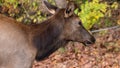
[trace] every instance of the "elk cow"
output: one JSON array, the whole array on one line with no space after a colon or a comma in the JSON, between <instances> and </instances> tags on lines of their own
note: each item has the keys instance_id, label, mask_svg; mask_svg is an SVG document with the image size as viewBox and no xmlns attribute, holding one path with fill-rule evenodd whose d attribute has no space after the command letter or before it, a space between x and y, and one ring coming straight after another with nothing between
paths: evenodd
<instances>
[{"instance_id":1,"label":"elk cow","mask_svg":"<svg viewBox=\"0 0 120 68\"><path fill-rule=\"evenodd\" d=\"M38 61L43 59L48 56L59 48L63 45L64 45L69 41L75 41L80 42L86 45L93 44L95 41L95 39L83 26L77 15L74 14L74 11L75 7L73 3L69 3L66 8L62 8L60 9L54 6L49 4L48 2L44 1L45 4L48 9L53 15L45 21L39 24L35 24L27 25L20 23L17 22L13 19L0 14L0 68L31 68L34 59L36 59Z\"/></svg>"}]
</instances>

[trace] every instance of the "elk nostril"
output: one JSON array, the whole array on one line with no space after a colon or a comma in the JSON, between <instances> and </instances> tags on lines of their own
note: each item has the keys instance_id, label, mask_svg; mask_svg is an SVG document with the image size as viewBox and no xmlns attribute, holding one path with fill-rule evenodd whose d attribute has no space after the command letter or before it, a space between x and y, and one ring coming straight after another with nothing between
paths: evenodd
<instances>
[{"instance_id":1,"label":"elk nostril","mask_svg":"<svg viewBox=\"0 0 120 68\"><path fill-rule=\"evenodd\" d=\"M94 37L93 37L89 40L84 41L85 46L86 45L89 45L95 43L95 41L96 41Z\"/></svg>"},{"instance_id":2,"label":"elk nostril","mask_svg":"<svg viewBox=\"0 0 120 68\"><path fill-rule=\"evenodd\" d=\"M85 45L90 45L95 43L96 40L93 36L87 40L82 43Z\"/></svg>"}]
</instances>

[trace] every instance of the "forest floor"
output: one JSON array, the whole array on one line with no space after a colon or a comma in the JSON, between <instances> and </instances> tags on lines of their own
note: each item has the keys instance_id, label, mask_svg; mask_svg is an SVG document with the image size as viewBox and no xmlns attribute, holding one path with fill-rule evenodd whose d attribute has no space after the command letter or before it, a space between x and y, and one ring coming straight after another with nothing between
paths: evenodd
<instances>
[{"instance_id":1,"label":"forest floor","mask_svg":"<svg viewBox=\"0 0 120 68\"><path fill-rule=\"evenodd\" d=\"M33 65L33 68L120 68L120 29L116 30L113 30L105 31L94 34L94 35L96 38L96 43L90 46L84 46L83 44L76 42L69 42L67 46L66 45L65 50L60 50L59 48L59 50L55 52L47 58L45 60L38 62L35 61Z\"/></svg>"}]
</instances>

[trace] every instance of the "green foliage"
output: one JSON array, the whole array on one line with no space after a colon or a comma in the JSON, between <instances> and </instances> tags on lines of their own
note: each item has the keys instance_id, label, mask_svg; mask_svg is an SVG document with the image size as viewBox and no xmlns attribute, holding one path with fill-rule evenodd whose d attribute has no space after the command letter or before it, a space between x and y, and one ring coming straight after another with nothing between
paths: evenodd
<instances>
[{"instance_id":1,"label":"green foliage","mask_svg":"<svg viewBox=\"0 0 120 68\"><path fill-rule=\"evenodd\" d=\"M78 13L78 14L82 21L84 26L86 27L84 28L90 29L93 25L99 21L100 17L104 17L104 13L105 13L108 5L105 3L100 3L99 0L94 0L90 2L87 1L83 4L81 6L81 10L83 11L79 12ZM76 11L77 13L77 10Z\"/></svg>"},{"instance_id":2,"label":"green foliage","mask_svg":"<svg viewBox=\"0 0 120 68\"><path fill-rule=\"evenodd\" d=\"M41 15L41 13L39 9L39 3L41 3L37 0L32 1L34 0L0 0L0 6L4 9L1 11L0 12L3 12L4 14L4 12L8 14L8 16L14 17L16 20L21 22L21 21L27 24L29 24L31 21L33 23L40 22L46 19L45 17L47 17L45 15Z\"/></svg>"},{"instance_id":3,"label":"green foliage","mask_svg":"<svg viewBox=\"0 0 120 68\"><path fill-rule=\"evenodd\" d=\"M29 22L35 23L40 22L46 19L46 17L44 14L43 16L40 10L39 9L39 5L40 7L39 3L41 3L37 0L31 1L33 0L25 0L21 2L23 11L24 11L22 15L18 18L17 17L17 21L21 21L21 19L24 23L29 24L31 23Z\"/></svg>"},{"instance_id":4,"label":"green foliage","mask_svg":"<svg viewBox=\"0 0 120 68\"><path fill-rule=\"evenodd\" d=\"M105 26L111 26L112 24L112 23L109 19L105 19Z\"/></svg>"},{"instance_id":5,"label":"green foliage","mask_svg":"<svg viewBox=\"0 0 120 68\"><path fill-rule=\"evenodd\" d=\"M82 0L82 4L78 7L82 10L80 12L77 8L75 11L76 15L77 13L78 15L82 21L84 26L85 26L86 29L91 29L94 24L99 24L99 22L101 18L107 16L105 17L110 17L111 15L111 10L114 10L118 8L118 3L117 2L113 2L113 4L112 5L108 5L107 2L101 2L98 0L92 0L91 2L85 1L87 0L84 1ZM106 25L110 25L111 24L110 20L109 23L107 19L105 22ZM81 0L76 0L77 2Z\"/></svg>"},{"instance_id":6,"label":"green foliage","mask_svg":"<svg viewBox=\"0 0 120 68\"><path fill-rule=\"evenodd\" d=\"M1 0L0 1L0 7L2 5L3 1Z\"/></svg>"},{"instance_id":7,"label":"green foliage","mask_svg":"<svg viewBox=\"0 0 120 68\"><path fill-rule=\"evenodd\" d=\"M59 47L59 52L62 53L64 53L66 51L65 47L61 47L60 49Z\"/></svg>"},{"instance_id":8,"label":"green foliage","mask_svg":"<svg viewBox=\"0 0 120 68\"><path fill-rule=\"evenodd\" d=\"M116 9L118 8L118 4L119 3L115 2L111 5L111 8Z\"/></svg>"},{"instance_id":9,"label":"green foliage","mask_svg":"<svg viewBox=\"0 0 120 68\"><path fill-rule=\"evenodd\" d=\"M54 5L55 5L55 4L54 0L48 0L48 2Z\"/></svg>"},{"instance_id":10,"label":"green foliage","mask_svg":"<svg viewBox=\"0 0 120 68\"><path fill-rule=\"evenodd\" d=\"M10 7L12 5L15 9L18 5L18 0L1 0L0 2L4 2L1 4L7 7Z\"/></svg>"},{"instance_id":11,"label":"green foliage","mask_svg":"<svg viewBox=\"0 0 120 68\"><path fill-rule=\"evenodd\" d=\"M45 17L47 16L43 15L42 15L39 8L40 4L39 0L33 0L35 1L31 0L0 0L0 7L2 6L4 9L4 10L0 11L1 13L2 11L6 13L6 11L5 10L7 10L8 14L16 19L18 20L16 21L22 21L26 23L33 22L33 23L40 22L46 19ZM101 2L98 0L93 0L90 2L87 1L89 0L75 0L75 3L79 4L79 6L80 7L76 9L75 11L76 15L77 13L78 15L82 21L84 26L88 29L92 28L92 26L96 23L98 23L101 17L103 17L107 15L107 16L111 16L111 10L109 9L117 9L118 5L117 1L116 3L115 1L111 6L109 5L105 2L106 3ZM55 5L55 4L54 0L47 0L54 5ZM105 21L107 26L108 23L109 25L109 21ZM79 8L82 10L80 11L79 12Z\"/></svg>"},{"instance_id":12,"label":"green foliage","mask_svg":"<svg viewBox=\"0 0 120 68\"><path fill-rule=\"evenodd\" d=\"M77 4L78 3L82 3L80 2L84 3L88 0L75 0Z\"/></svg>"}]
</instances>

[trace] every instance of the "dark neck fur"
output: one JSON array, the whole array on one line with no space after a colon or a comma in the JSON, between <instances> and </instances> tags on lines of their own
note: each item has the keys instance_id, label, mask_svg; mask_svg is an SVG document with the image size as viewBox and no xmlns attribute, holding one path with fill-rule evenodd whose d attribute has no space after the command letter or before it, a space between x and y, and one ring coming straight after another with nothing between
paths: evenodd
<instances>
[{"instance_id":1,"label":"dark neck fur","mask_svg":"<svg viewBox=\"0 0 120 68\"><path fill-rule=\"evenodd\" d=\"M59 19L57 20L53 18L53 19L48 20L38 25L39 24L35 25L32 25L32 30L33 28L32 33L35 33L31 35L33 35L33 40L32 38L33 43L37 49L38 53L37 51L36 61L37 59L38 61L43 59L44 58L48 56L59 48L60 48L60 46L64 45L65 41L61 39L60 40L60 35L63 29L64 22L62 23L63 22Z\"/></svg>"}]
</instances>

